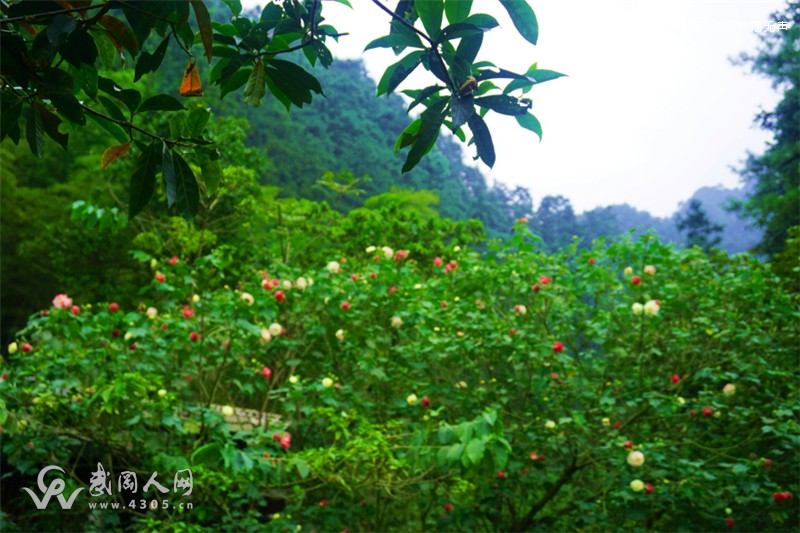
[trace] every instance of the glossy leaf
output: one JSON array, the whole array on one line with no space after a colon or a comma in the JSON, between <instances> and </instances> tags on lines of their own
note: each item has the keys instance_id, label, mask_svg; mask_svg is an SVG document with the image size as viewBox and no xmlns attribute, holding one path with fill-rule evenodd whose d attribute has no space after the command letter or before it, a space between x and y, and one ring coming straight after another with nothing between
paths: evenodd
<instances>
[{"instance_id":1,"label":"glossy leaf","mask_svg":"<svg viewBox=\"0 0 800 533\"><path fill-rule=\"evenodd\" d=\"M192 219L197 213L199 206L199 190L196 178L188 164L179 153L173 151L172 160L174 167L177 190L177 195L175 199L175 203L182 217L188 220Z\"/></svg>"},{"instance_id":2,"label":"glossy leaf","mask_svg":"<svg viewBox=\"0 0 800 533\"><path fill-rule=\"evenodd\" d=\"M155 176L161 151L161 142L153 142L144 149L137 159L130 181L128 212L129 218L136 216L147 204L150 200L155 190Z\"/></svg>"},{"instance_id":3,"label":"glossy leaf","mask_svg":"<svg viewBox=\"0 0 800 533\"><path fill-rule=\"evenodd\" d=\"M446 18L451 24L464 21L468 16L472 6L473 0L444 0L445 2L444 6Z\"/></svg>"},{"instance_id":4,"label":"glossy leaf","mask_svg":"<svg viewBox=\"0 0 800 533\"><path fill-rule=\"evenodd\" d=\"M541 142L542 134L542 130L541 125L538 119L532 114L526 113L526 114L517 116L515 117L519 125L524 128L536 133Z\"/></svg>"},{"instance_id":5,"label":"glossy leaf","mask_svg":"<svg viewBox=\"0 0 800 533\"><path fill-rule=\"evenodd\" d=\"M414 4L417 12L425 30L430 37L435 40L438 36L440 31L444 10L444 0L427 0L421 1L417 0Z\"/></svg>"},{"instance_id":6,"label":"glossy leaf","mask_svg":"<svg viewBox=\"0 0 800 533\"><path fill-rule=\"evenodd\" d=\"M409 47L416 48L422 48L424 47L418 35L412 32L413 33L396 33L387 35L376 39L370 42L364 49L365 52L372 49L381 48Z\"/></svg>"},{"instance_id":7,"label":"glossy leaf","mask_svg":"<svg viewBox=\"0 0 800 533\"><path fill-rule=\"evenodd\" d=\"M158 111L177 111L185 109L184 105L174 97L166 94L160 94L149 98L143 102L142 102L137 111L139 112Z\"/></svg>"},{"instance_id":8,"label":"glossy leaf","mask_svg":"<svg viewBox=\"0 0 800 533\"><path fill-rule=\"evenodd\" d=\"M272 59L266 66L265 72L268 77L269 81L283 93L295 106L300 107L312 101L312 92L323 95L322 88L318 80L304 69L294 63L288 61Z\"/></svg>"},{"instance_id":9,"label":"glossy leaf","mask_svg":"<svg viewBox=\"0 0 800 533\"><path fill-rule=\"evenodd\" d=\"M455 94L451 96L451 105L452 121L451 130L456 131L470 119L474 113L474 100L472 94L461 96Z\"/></svg>"},{"instance_id":10,"label":"glossy leaf","mask_svg":"<svg viewBox=\"0 0 800 533\"><path fill-rule=\"evenodd\" d=\"M83 110L79 101L71 94L54 94L49 97L58 112L64 117L71 121L81 125L85 125L86 121Z\"/></svg>"},{"instance_id":11,"label":"glossy leaf","mask_svg":"<svg viewBox=\"0 0 800 533\"><path fill-rule=\"evenodd\" d=\"M211 62L213 55L213 30L211 24L211 18L207 8L202 0L190 0L198 26L201 38L208 61Z\"/></svg>"},{"instance_id":12,"label":"glossy leaf","mask_svg":"<svg viewBox=\"0 0 800 533\"><path fill-rule=\"evenodd\" d=\"M531 101L527 99L520 99L506 95L490 95L475 99L475 104L492 110L501 114L514 116L526 114L531 106Z\"/></svg>"},{"instance_id":13,"label":"glossy leaf","mask_svg":"<svg viewBox=\"0 0 800 533\"><path fill-rule=\"evenodd\" d=\"M473 114L469 120L468 125L473 135L473 138L477 148L478 157L490 168L494 166L495 160L495 152L490 132L484 120L477 114Z\"/></svg>"},{"instance_id":14,"label":"glossy leaf","mask_svg":"<svg viewBox=\"0 0 800 533\"><path fill-rule=\"evenodd\" d=\"M265 75L263 61L259 58L249 77L243 94L245 103L252 105L255 107L259 107L266 92L265 83Z\"/></svg>"},{"instance_id":15,"label":"glossy leaf","mask_svg":"<svg viewBox=\"0 0 800 533\"><path fill-rule=\"evenodd\" d=\"M210 118L211 114L209 110L201 107L198 107L191 110L186 117L185 122L187 133L190 137L196 137L201 135Z\"/></svg>"},{"instance_id":16,"label":"glossy leaf","mask_svg":"<svg viewBox=\"0 0 800 533\"><path fill-rule=\"evenodd\" d=\"M136 57L139 52L139 45L136 37L130 27L121 20L115 17L105 14L97 21L100 25L108 30L108 36L114 41L126 49L131 55L131 57Z\"/></svg>"},{"instance_id":17,"label":"glossy leaf","mask_svg":"<svg viewBox=\"0 0 800 533\"><path fill-rule=\"evenodd\" d=\"M405 162L402 168L403 173L411 170L418 164L422 157L432 149L437 139L443 122L445 118L444 110L448 102L447 98L442 98L441 100L431 105L421 116L420 130L415 140L410 149Z\"/></svg>"},{"instance_id":18,"label":"glossy leaf","mask_svg":"<svg viewBox=\"0 0 800 533\"><path fill-rule=\"evenodd\" d=\"M538 23L534 12L526 0L499 0L508 13L517 30L523 38L532 44L536 46L538 38Z\"/></svg>"},{"instance_id":19,"label":"glossy leaf","mask_svg":"<svg viewBox=\"0 0 800 533\"><path fill-rule=\"evenodd\" d=\"M88 112L86 115L87 116L110 134L120 143L126 142L129 138L129 136L122 127L115 123L100 117L98 117Z\"/></svg>"},{"instance_id":20,"label":"glossy leaf","mask_svg":"<svg viewBox=\"0 0 800 533\"><path fill-rule=\"evenodd\" d=\"M418 51L410 53L397 62L386 69L378 84L377 95L388 94L392 93L408 76L421 62L424 52Z\"/></svg>"},{"instance_id":21,"label":"glossy leaf","mask_svg":"<svg viewBox=\"0 0 800 533\"><path fill-rule=\"evenodd\" d=\"M143 75L157 70L161 64L165 55L170 38L169 34L160 44L155 51L151 54L147 52L142 52L136 64L135 71L134 82L138 81Z\"/></svg>"}]
</instances>

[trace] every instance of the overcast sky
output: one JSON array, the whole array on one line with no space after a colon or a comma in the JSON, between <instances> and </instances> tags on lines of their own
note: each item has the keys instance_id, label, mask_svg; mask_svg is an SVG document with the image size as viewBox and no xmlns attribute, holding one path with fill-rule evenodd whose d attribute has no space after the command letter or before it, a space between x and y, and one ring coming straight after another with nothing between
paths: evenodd
<instances>
[{"instance_id":1,"label":"overcast sky","mask_svg":"<svg viewBox=\"0 0 800 533\"><path fill-rule=\"evenodd\" d=\"M493 169L480 165L490 179L529 188L537 204L544 195L562 195L570 199L577 212L604 205L627 203L660 216L669 215L700 186L740 186L739 176L730 169L739 165L748 150L760 153L769 136L752 125L759 108L771 109L779 99L767 80L749 73L745 67L731 65L729 59L744 51L754 51L758 41L752 27L786 4L776 0L674 0L666 3L649 0L530 0L540 26L539 45L533 46L521 39L497 0L474 0L472 12L492 12L502 25L487 35L479 59L491 59L499 66L522 73L535 61L539 67L563 72L570 77L547 82L529 92L544 132L541 144L533 133L521 129L513 118L490 113L488 121L495 143L497 162ZM388 50L361 52L369 41L388 32L388 17L369 0L352 0L354 11L334 2L325 2L326 21L348 35L332 48L336 57L365 58L369 73L377 80L385 67L398 59ZM400 89L431 85L431 78L417 75ZM386 3L393 8L395 0Z\"/></svg>"}]
</instances>

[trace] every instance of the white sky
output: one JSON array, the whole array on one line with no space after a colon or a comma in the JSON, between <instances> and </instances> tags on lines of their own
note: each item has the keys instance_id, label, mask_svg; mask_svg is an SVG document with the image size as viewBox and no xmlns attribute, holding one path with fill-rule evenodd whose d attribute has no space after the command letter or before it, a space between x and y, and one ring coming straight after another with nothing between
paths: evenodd
<instances>
[{"instance_id":1,"label":"white sky","mask_svg":"<svg viewBox=\"0 0 800 533\"><path fill-rule=\"evenodd\" d=\"M544 133L541 144L533 133L521 129L513 118L490 113L488 119L498 159L493 169L480 165L490 179L529 188L537 204L545 194L569 197L576 212L623 202L660 216L669 215L700 186L740 186L738 175L731 171L749 151L760 152L769 136L752 125L759 108L771 109L779 99L768 81L728 62L742 51L754 51L758 41L751 25L766 22L770 14L786 5L781 0L673 0L665 3L648 0L529 0L539 20L539 44L535 47L520 38L498 0L474 0L472 12L490 12L502 25L487 34L479 59L492 59L498 66L522 73L535 61L539 67L563 72L570 77L547 82L528 93ZM336 57L364 58L371 76L377 80L385 67L398 59L388 49L361 53L368 42L387 33L389 18L369 0L351 0L354 11L333 1L324 3L326 21L348 35L331 47ZM435 82L417 72L399 89L424 87ZM258 5L257 1L245 0L245 5ZM393 9L395 0L386 3Z\"/></svg>"}]
</instances>

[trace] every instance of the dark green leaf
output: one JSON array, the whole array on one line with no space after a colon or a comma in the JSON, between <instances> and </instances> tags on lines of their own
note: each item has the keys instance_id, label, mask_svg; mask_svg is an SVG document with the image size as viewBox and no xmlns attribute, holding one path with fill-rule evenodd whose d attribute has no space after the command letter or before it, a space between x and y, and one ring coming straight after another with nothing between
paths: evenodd
<instances>
[{"instance_id":1,"label":"dark green leaf","mask_svg":"<svg viewBox=\"0 0 800 533\"><path fill-rule=\"evenodd\" d=\"M421 50L410 53L394 64L387 68L378 84L377 95L388 94L392 92L420 63L424 54Z\"/></svg>"},{"instance_id":2,"label":"dark green leaf","mask_svg":"<svg viewBox=\"0 0 800 533\"><path fill-rule=\"evenodd\" d=\"M60 145L66 150L68 149L68 145L69 135L59 132L58 128L61 123L61 119L57 116L49 111L45 106L37 102L35 106L41 116L44 130L48 137L49 137Z\"/></svg>"},{"instance_id":3,"label":"dark green leaf","mask_svg":"<svg viewBox=\"0 0 800 533\"><path fill-rule=\"evenodd\" d=\"M419 0L414 3L418 15L429 37L435 40L438 36L440 31L444 9L444 0L429 0L419 1Z\"/></svg>"},{"instance_id":4,"label":"dark green leaf","mask_svg":"<svg viewBox=\"0 0 800 533\"><path fill-rule=\"evenodd\" d=\"M424 48L424 47L418 35L412 32L413 33L396 33L387 35L376 39L372 41L365 47L364 51L379 48L411 47L414 48Z\"/></svg>"},{"instance_id":5,"label":"dark green leaf","mask_svg":"<svg viewBox=\"0 0 800 533\"><path fill-rule=\"evenodd\" d=\"M439 85L434 86L430 86L424 89L418 90L406 90L401 92L414 99L409 105L406 112L410 111L422 102L427 98L446 88Z\"/></svg>"},{"instance_id":6,"label":"dark green leaf","mask_svg":"<svg viewBox=\"0 0 800 533\"><path fill-rule=\"evenodd\" d=\"M332 64L333 58L332 54L325 44L318 40L314 40L312 46L316 52L319 60L323 67L328 68Z\"/></svg>"},{"instance_id":7,"label":"dark green leaf","mask_svg":"<svg viewBox=\"0 0 800 533\"><path fill-rule=\"evenodd\" d=\"M249 104L255 107L259 107L263 98L266 93L265 82L265 75L263 61L259 58L251 73L243 93L245 104Z\"/></svg>"},{"instance_id":8,"label":"dark green leaf","mask_svg":"<svg viewBox=\"0 0 800 533\"><path fill-rule=\"evenodd\" d=\"M525 98L521 99L506 95L491 95L475 99L475 104L492 110L501 114L513 116L522 115L527 113L531 106L531 101Z\"/></svg>"},{"instance_id":9,"label":"dark green leaf","mask_svg":"<svg viewBox=\"0 0 800 533\"><path fill-rule=\"evenodd\" d=\"M476 26L480 28L485 31L493 29L499 26L498 22L493 16L486 14L479 13L469 16L462 22Z\"/></svg>"},{"instance_id":10,"label":"dark green leaf","mask_svg":"<svg viewBox=\"0 0 800 533\"><path fill-rule=\"evenodd\" d=\"M220 99L229 93L237 90L249 80L252 69L242 69L237 71L227 79L220 84Z\"/></svg>"},{"instance_id":11,"label":"dark green leaf","mask_svg":"<svg viewBox=\"0 0 800 533\"><path fill-rule=\"evenodd\" d=\"M265 29L268 30L275 28L280 21L283 15L283 10L277 4L271 3L267 3L263 9L260 18L260 22L265 25Z\"/></svg>"},{"instance_id":12,"label":"dark green leaf","mask_svg":"<svg viewBox=\"0 0 800 533\"><path fill-rule=\"evenodd\" d=\"M115 123L89 113L86 114L86 115L115 138L119 143L125 142L129 140L129 136L122 127Z\"/></svg>"},{"instance_id":13,"label":"dark green leaf","mask_svg":"<svg viewBox=\"0 0 800 533\"><path fill-rule=\"evenodd\" d=\"M132 112L136 110L141 100L141 94L137 91L133 89L122 89L114 82L108 78L100 77L98 81L98 88L115 99L123 103Z\"/></svg>"},{"instance_id":14,"label":"dark green leaf","mask_svg":"<svg viewBox=\"0 0 800 533\"><path fill-rule=\"evenodd\" d=\"M420 129L415 140L410 149L405 162L402 168L402 172L407 172L411 170L418 164L422 157L432 149L438 137L441 126L445 118L444 110L449 99L443 98L430 106L420 117L421 121Z\"/></svg>"},{"instance_id":15,"label":"dark green leaf","mask_svg":"<svg viewBox=\"0 0 800 533\"><path fill-rule=\"evenodd\" d=\"M74 80L87 96L93 99L97 96L98 88L98 82L99 78L97 70L93 65L85 64L81 64L80 68L74 71Z\"/></svg>"},{"instance_id":16,"label":"dark green leaf","mask_svg":"<svg viewBox=\"0 0 800 533\"><path fill-rule=\"evenodd\" d=\"M289 61L272 59L266 66L265 72L269 79L292 103L298 107L302 107L305 103L311 103L312 99L312 91L322 95L322 88L317 79L306 71L301 67Z\"/></svg>"},{"instance_id":17,"label":"dark green leaf","mask_svg":"<svg viewBox=\"0 0 800 533\"><path fill-rule=\"evenodd\" d=\"M111 69L114 65L120 54L119 54L114 42L110 36L110 32L102 31L93 32L93 36L101 61L102 66L106 69Z\"/></svg>"},{"instance_id":18,"label":"dark green leaf","mask_svg":"<svg viewBox=\"0 0 800 533\"><path fill-rule=\"evenodd\" d=\"M58 46L74 31L77 26L77 20L73 17L67 14L59 14L53 18L47 28L47 37L54 46Z\"/></svg>"},{"instance_id":19,"label":"dark green leaf","mask_svg":"<svg viewBox=\"0 0 800 533\"><path fill-rule=\"evenodd\" d=\"M532 8L528 5L527 0L500 0L500 2L506 10L519 33L522 37L533 45L537 45L538 35L538 23L536 17Z\"/></svg>"},{"instance_id":20,"label":"dark green leaf","mask_svg":"<svg viewBox=\"0 0 800 533\"><path fill-rule=\"evenodd\" d=\"M457 94L453 94L451 98L452 130L454 132L469 120L474 113L474 109L473 96L470 94L459 97Z\"/></svg>"},{"instance_id":21,"label":"dark green leaf","mask_svg":"<svg viewBox=\"0 0 800 533\"><path fill-rule=\"evenodd\" d=\"M437 78L449 86L452 83L446 69L446 67L443 63L441 58L432 48L425 51L424 62L425 65Z\"/></svg>"},{"instance_id":22,"label":"dark green leaf","mask_svg":"<svg viewBox=\"0 0 800 533\"><path fill-rule=\"evenodd\" d=\"M472 6L472 0L445 0L445 14L447 19L451 24L460 22L467 18Z\"/></svg>"},{"instance_id":23,"label":"dark green leaf","mask_svg":"<svg viewBox=\"0 0 800 533\"><path fill-rule=\"evenodd\" d=\"M199 107L198 107L191 110L186 117L185 122L188 136L195 137L201 135L210 118L211 114L209 110Z\"/></svg>"},{"instance_id":24,"label":"dark green leaf","mask_svg":"<svg viewBox=\"0 0 800 533\"><path fill-rule=\"evenodd\" d=\"M240 0L223 0L223 3L230 9L231 13L235 16L239 16L242 10L242 5Z\"/></svg>"},{"instance_id":25,"label":"dark green leaf","mask_svg":"<svg viewBox=\"0 0 800 533\"><path fill-rule=\"evenodd\" d=\"M15 100L9 98L0 100L0 141L4 140L15 125L17 125L21 115L23 100L19 99Z\"/></svg>"},{"instance_id":26,"label":"dark green leaf","mask_svg":"<svg viewBox=\"0 0 800 533\"><path fill-rule=\"evenodd\" d=\"M470 462L474 465L479 463L483 456L485 449L485 444L482 439L476 438L471 440L467 446L466 451L466 456Z\"/></svg>"},{"instance_id":27,"label":"dark green leaf","mask_svg":"<svg viewBox=\"0 0 800 533\"><path fill-rule=\"evenodd\" d=\"M160 94L149 98L143 102L138 108L138 112L159 111L177 111L185 109L182 103L172 96L165 94Z\"/></svg>"},{"instance_id":28,"label":"dark green leaf","mask_svg":"<svg viewBox=\"0 0 800 533\"><path fill-rule=\"evenodd\" d=\"M161 43L153 54L144 51L140 56L136 64L135 71L134 82L138 81L145 74L156 71L161 64L165 55L170 38L169 34Z\"/></svg>"},{"instance_id":29,"label":"dark green leaf","mask_svg":"<svg viewBox=\"0 0 800 533\"><path fill-rule=\"evenodd\" d=\"M443 42L456 39L478 35L483 33L483 29L471 24L462 22L449 25L443 29L437 42Z\"/></svg>"},{"instance_id":30,"label":"dark green leaf","mask_svg":"<svg viewBox=\"0 0 800 533\"><path fill-rule=\"evenodd\" d=\"M519 125L537 134L541 141L542 135L542 130L541 125L537 118L533 114L526 113L526 114L517 116L515 117Z\"/></svg>"},{"instance_id":31,"label":"dark green leaf","mask_svg":"<svg viewBox=\"0 0 800 533\"><path fill-rule=\"evenodd\" d=\"M125 119L124 115L120 109L115 102L111 99L103 95L99 95L98 99L105 109L109 115L113 118L117 120L124 121Z\"/></svg>"},{"instance_id":32,"label":"dark green leaf","mask_svg":"<svg viewBox=\"0 0 800 533\"><path fill-rule=\"evenodd\" d=\"M81 125L85 125L86 121L83 110L78 100L72 94L55 94L50 96L50 99L58 112L63 116L71 121Z\"/></svg>"},{"instance_id":33,"label":"dark green leaf","mask_svg":"<svg viewBox=\"0 0 800 533\"><path fill-rule=\"evenodd\" d=\"M31 106L27 115L26 136L29 147L34 156L39 157L43 154L44 148L44 132L42 119L36 108Z\"/></svg>"},{"instance_id":34,"label":"dark green leaf","mask_svg":"<svg viewBox=\"0 0 800 533\"><path fill-rule=\"evenodd\" d=\"M223 173L221 163L217 160L205 160L201 166L202 177L205 184L207 195L211 196L217 189L222 178Z\"/></svg>"},{"instance_id":35,"label":"dark green leaf","mask_svg":"<svg viewBox=\"0 0 800 533\"><path fill-rule=\"evenodd\" d=\"M495 162L495 153L492 139L488 127L482 118L477 114L473 114L469 120L468 125L472 133L477 149L478 156L485 164L491 168Z\"/></svg>"},{"instance_id":36,"label":"dark green leaf","mask_svg":"<svg viewBox=\"0 0 800 533\"><path fill-rule=\"evenodd\" d=\"M462 38L455 53L456 58L458 58L468 65L471 65L474 61L482 45L483 39L483 32L469 37Z\"/></svg>"},{"instance_id":37,"label":"dark green leaf","mask_svg":"<svg viewBox=\"0 0 800 533\"><path fill-rule=\"evenodd\" d=\"M71 94L73 86L73 78L65 71L61 69L49 68L42 75L42 82L37 89L37 93L40 97L49 98L54 95L63 94Z\"/></svg>"},{"instance_id":38,"label":"dark green leaf","mask_svg":"<svg viewBox=\"0 0 800 533\"><path fill-rule=\"evenodd\" d=\"M79 30L72 33L64 44L59 47L59 51L64 58L71 64L78 67L82 64L94 65L98 57L98 51L93 38L84 30Z\"/></svg>"},{"instance_id":39,"label":"dark green leaf","mask_svg":"<svg viewBox=\"0 0 800 533\"><path fill-rule=\"evenodd\" d=\"M166 143L163 143L162 148L162 175L164 180L167 199L168 207L172 207L176 199L177 193L177 180L171 152Z\"/></svg>"},{"instance_id":40,"label":"dark green leaf","mask_svg":"<svg viewBox=\"0 0 800 533\"><path fill-rule=\"evenodd\" d=\"M8 7L7 16L10 18L25 17L38 15L44 13L57 12L63 9L59 4L50 0L43 0L39 1L33 1L19 2L12 4Z\"/></svg>"},{"instance_id":41,"label":"dark green leaf","mask_svg":"<svg viewBox=\"0 0 800 533\"><path fill-rule=\"evenodd\" d=\"M126 19L127 19L136 37L137 42L143 45L147 39L152 29L156 24L161 16L167 3L159 0L137 0L135 8L128 5L123 4L122 9Z\"/></svg>"},{"instance_id":42,"label":"dark green leaf","mask_svg":"<svg viewBox=\"0 0 800 533\"><path fill-rule=\"evenodd\" d=\"M394 149L394 153L395 155L403 148L412 144L419 134L420 128L422 123L421 119L416 119L404 129L396 141Z\"/></svg>"},{"instance_id":43,"label":"dark green leaf","mask_svg":"<svg viewBox=\"0 0 800 533\"><path fill-rule=\"evenodd\" d=\"M188 220L192 219L197 213L199 205L199 191L197 181L191 169L188 164L179 153L174 152L172 157L177 185L177 194L175 202L182 217Z\"/></svg>"}]
</instances>

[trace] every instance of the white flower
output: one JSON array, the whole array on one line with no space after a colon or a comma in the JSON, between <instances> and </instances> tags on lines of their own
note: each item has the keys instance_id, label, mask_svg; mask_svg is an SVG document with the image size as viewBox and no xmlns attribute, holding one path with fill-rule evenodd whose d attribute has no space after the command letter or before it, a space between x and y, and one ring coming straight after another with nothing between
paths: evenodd
<instances>
[{"instance_id":1,"label":"white flower","mask_svg":"<svg viewBox=\"0 0 800 533\"><path fill-rule=\"evenodd\" d=\"M200 295L196 294L195 293L192 297L192 301L195 303L199 302L201 298Z\"/></svg>"},{"instance_id":2,"label":"white flower","mask_svg":"<svg viewBox=\"0 0 800 533\"><path fill-rule=\"evenodd\" d=\"M390 248L387 246L383 246L382 249L385 258L388 259L392 259L394 256L394 251Z\"/></svg>"},{"instance_id":3,"label":"white flower","mask_svg":"<svg viewBox=\"0 0 800 533\"><path fill-rule=\"evenodd\" d=\"M292 288L292 282L289 280L283 280L282 285L283 289L288 290Z\"/></svg>"},{"instance_id":4,"label":"white flower","mask_svg":"<svg viewBox=\"0 0 800 533\"><path fill-rule=\"evenodd\" d=\"M344 340L345 333L343 329L340 329L336 331L335 335L337 339L341 341Z\"/></svg>"},{"instance_id":5,"label":"white flower","mask_svg":"<svg viewBox=\"0 0 800 533\"><path fill-rule=\"evenodd\" d=\"M633 268L629 266L624 269L624 275L627 276L631 276L633 273Z\"/></svg>"},{"instance_id":6,"label":"white flower","mask_svg":"<svg viewBox=\"0 0 800 533\"><path fill-rule=\"evenodd\" d=\"M677 401L680 405L684 405L686 402L686 401L683 397L679 397L678 396Z\"/></svg>"},{"instance_id":7,"label":"white flower","mask_svg":"<svg viewBox=\"0 0 800 533\"><path fill-rule=\"evenodd\" d=\"M328 377L326 377L322 379L322 383L323 387L328 388L329 388L334 384L332 379Z\"/></svg>"},{"instance_id":8,"label":"white flower","mask_svg":"<svg viewBox=\"0 0 800 533\"><path fill-rule=\"evenodd\" d=\"M306 279L303 277L299 277L296 281L296 287L301 290L304 290L308 285Z\"/></svg>"},{"instance_id":9,"label":"white flower","mask_svg":"<svg viewBox=\"0 0 800 533\"><path fill-rule=\"evenodd\" d=\"M312 286L314 283L314 282L313 278L309 277L308 280L308 286Z\"/></svg>"},{"instance_id":10,"label":"white flower","mask_svg":"<svg viewBox=\"0 0 800 533\"><path fill-rule=\"evenodd\" d=\"M639 451L631 451L628 455L627 460L628 464L634 467L640 467L645 461L645 457L643 453Z\"/></svg>"},{"instance_id":11,"label":"white flower","mask_svg":"<svg viewBox=\"0 0 800 533\"><path fill-rule=\"evenodd\" d=\"M640 303L636 303L632 304L631 308L633 313L638 316L642 314L644 311L644 306Z\"/></svg>"},{"instance_id":12,"label":"white flower","mask_svg":"<svg viewBox=\"0 0 800 533\"><path fill-rule=\"evenodd\" d=\"M646 302L644 306L644 310L645 314L652 316L657 315L660 309L660 306L658 302L654 300L649 300L651 301Z\"/></svg>"},{"instance_id":13,"label":"white flower","mask_svg":"<svg viewBox=\"0 0 800 533\"><path fill-rule=\"evenodd\" d=\"M522 314L526 314L527 312L527 307L524 305L517 305L514 307L514 311L517 313Z\"/></svg>"},{"instance_id":14,"label":"white flower","mask_svg":"<svg viewBox=\"0 0 800 533\"><path fill-rule=\"evenodd\" d=\"M158 314L158 310L154 307L148 307L146 311L146 316L151 319L155 319L156 318Z\"/></svg>"},{"instance_id":15,"label":"white flower","mask_svg":"<svg viewBox=\"0 0 800 533\"><path fill-rule=\"evenodd\" d=\"M289 382L292 384L297 384L299 380L298 376L294 375L291 375L289 378Z\"/></svg>"},{"instance_id":16,"label":"white flower","mask_svg":"<svg viewBox=\"0 0 800 533\"><path fill-rule=\"evenodd\" d=\"M276 323L272 323L269 327L269 332L270 332L272 336L277 336L281 335L283 331L283 327L280 324Z\"/></svg>"},{"instance_id":17,"label":"white flower","mask_svg":"<svg viewBox=\"0 0 800 533\"><path fill-rule=\"evenodd\" d=\"M366 252L367 254L371 254L375 252L376 251L376 247L374 246L370 246L366 248Z\"/></svg>"},{"instance_id":18,"label":"white flower","mask_svg":"<svg viewBox=\"0 0 800 533\"><path fill-rule=\"evenodd\" d=\"M646 265L643 270L644 274L653 275L655 275L656 271L656 268L652 265Z\"/></svg>"},{"instance_id":19,"label":"white flower","mask_svg":"<svg viewBox=\"0 0 800 533\"><path fill-rule=\"evenodd\" d=\"M548 429L552 429L556 428L556 423L552 420L547 420L545 424L545 427Z\"/></svg>"},{"instance_id":20,"label":"white flower","mask_svg":"<svg viewBox=\"0 0 800 533\"><path fill-rule=\"evenodd\" d=\"M414 394L410 394L407 398L406 400L409 406L413 406L417 404L418 400L417 396Z\"/></svg>"},{"instance_id":21,"label":"white flower","mask_svg":"<svg viewBox=\"0 0 800 533\"><path fill-rule=\"evenodd\" d=\"M159 389L157 393L159 397L163 397L167 395L167 393L166 389Z\"/></svg>"},{"instance_id":22,"label":"white flower","mask_svg":"<svg viewBox=\"0 0 800 533\"><path fill-rule=\"evenodd\" d=\"M422 289L422 285L418 283L414 285L414 289L418 290L421 289Z\"/></svg>"},{"instance_id":23,"label":"white flower","mask_svg":"<svg viewBox=\"0 0 800 533\"><path fill-rule=\"evenodd\" d=\"M17 352L18 348L18 346L16 342L13 342L8 345L8 352L9 354L13 354Z\"/></svg>"},{"instance_id":24,"label":"white flower","mask_svg":"<svg viewBox=\"0 0 800 533\"><path fill-rule=\"evenodd\" d=\"M724 386L722 390L723 392L726 396L731 396L735 394L736 390L735 384L729 383Z\"/></svg>"},{"instance_id":25,"label":"white flower","mask_svg":"<svg viewBox=\"0 0 800 533\"><path fill-rule=\"evenodd\" d=\"M234 408L228 405L226 405L222 407L221 411L223 415L224 416L229 417L234 415Z\"/></svg>"},{"instance_id":26,"label":"white flower","mask_svg":"<svg viewBox=\"0 0 800 533\"><path fill-rule=\"evenodd\" d=\"M336 261L332 261L327 264L327 270L331 273L339 273L341 272L341 268L340 264Z\"/></svg>"},{"instance_id":27,"label":"white flower","mask_svg":"<svg viewBox=\"0 0 800 533\"><path fill-rule=\"evenodd\" d=\"M245 292L243 292L240 297L247 305L253 305L254 301L254 297L249 293Z\"/></svg>"},{"instance_id":28,"label":"white flower","mask_svg":"<svg viewBox=\"0 0 800 533\"><path fill-rule=\"evenodd\" d=\"M398 316L393 316L391 319L391 326L395 328L399 328L401 327L403 323L402 319Z\"/></svg>"},{"instance_id":29,"label":"white flower","mask_svg":"<svg viewBox=\"0 0 800 533\"><path fill-rule=\"evenodd\" d=\"M631 480L630 485L631 489L636 492L640 492L644 490L645 486L643 482L638 479L636 479L632 481Z\"/></svg>"},{"instance_id":30,"label":"white flower","mask_svg":"<svg viewBox=\"0 0 800 533\"><path fill-rule=\"evenodd\" d=\"M461 250L460 246L455 246L453 250L456 253L460 252Z\"/></svg>"},{"instance_id":31,"label":"white flower","mask_svg":"<svg viewBox=\"0 0 800 533\"><path fill-rule=\"evenodd\" d=\"M131 332L126 332L124 336L124 340L128 341L134 338L134 334Z\"/></svg>"},{"instance_id":32,"label":"white flower","mask_svg":"<svg viewBox=\"0 0 800 533\"><path fill-rule=\"evenodd\" d=\"M271 340L272 336L269 329L263 328L260 333L260 336L262 340L267 342Z\"/></svg>"}]
</instances>

